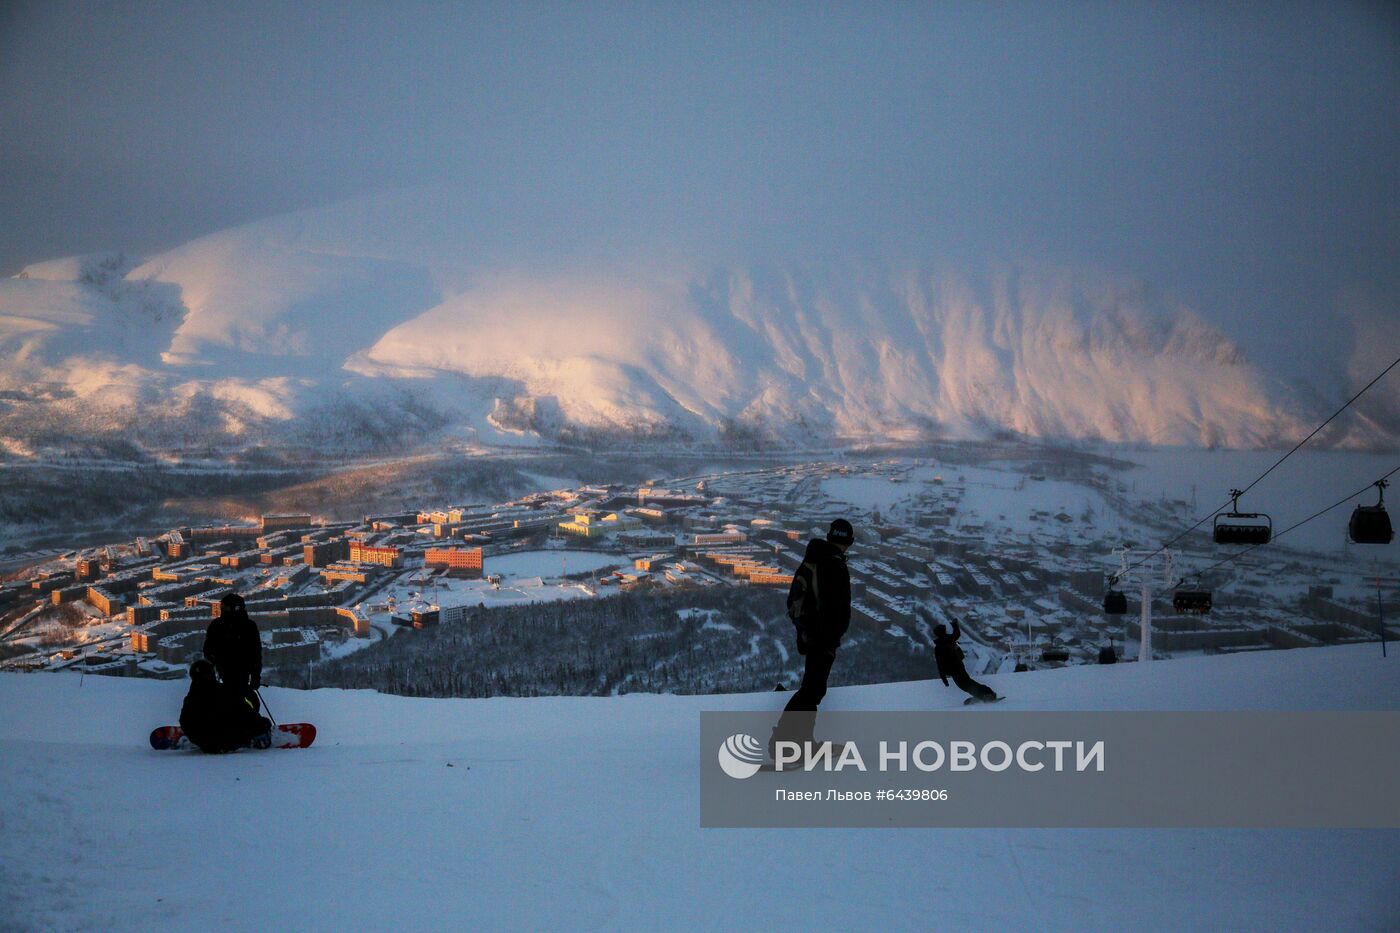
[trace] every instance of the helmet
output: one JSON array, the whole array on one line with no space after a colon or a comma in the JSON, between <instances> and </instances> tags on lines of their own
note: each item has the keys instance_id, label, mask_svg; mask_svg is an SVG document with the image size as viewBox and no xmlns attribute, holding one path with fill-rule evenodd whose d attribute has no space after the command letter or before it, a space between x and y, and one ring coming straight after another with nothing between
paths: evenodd
<instances>
[{"instance_id":1,"label":"helmet","mask_svg":"<svg viewBox=\"0 0 1400 933\"><path fill-rule=\"evenodd\" d=\"M221 613L233 611L245 611L245 602L242 596L235 592L231 591L224 595L220 601Z\"/></svg>"},{"instance_id":2,"label":"helmet","mask_svg":"<svg viewBox=\"0 0 1400 933\"><path fill-rule=\"evenodd\" d=\"M214 666L211 662L201 655L196 660L191 663L189 670L190 678L195 681L212 680L215 678L215 670Z\"/></svg>"},{"instance_id":3,"label":"helmet","mask_svg":"<svg viewBox=\"0 0 1400 933\"><path fill-rule=\"evenodd\" d=\"M853 527L850 522L845 519L839 518L831 522L826 538L831 543L844 547L851 545L854 541Z\"/></svg>"}]
</instances>

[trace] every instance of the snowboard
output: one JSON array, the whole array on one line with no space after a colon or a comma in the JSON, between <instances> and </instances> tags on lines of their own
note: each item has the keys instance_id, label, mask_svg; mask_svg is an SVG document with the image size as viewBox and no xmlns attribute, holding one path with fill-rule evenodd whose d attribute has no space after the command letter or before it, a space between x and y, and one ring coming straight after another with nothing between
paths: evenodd
<instances>
[{"instance_id":1,"label":"snowboard","mask_svg":"<svg viewBox=\"0 0 1400 933\"><path fill-rule=\"evenodd\" d=\"M307 723L278 724L273 731L273 748L307 748L314 742L317 733L314 725ZM175 750L195 748L179 726L164 726L153 730L150 736L151 748L158 750Z\"/></svg>"},{"instance_id":2,"label":"snowboard","mask_svg":"<svg viewBox=\"0 0 1400 933\"><path fill-rule=\"evenodd\" d=\"M998 696L989 700L984 700L973 697L969 697L964 700L964 705L972 705L980 703L988 704L1000 702L1006 698L1003 696Z\"/></svg>"}]
</instances>

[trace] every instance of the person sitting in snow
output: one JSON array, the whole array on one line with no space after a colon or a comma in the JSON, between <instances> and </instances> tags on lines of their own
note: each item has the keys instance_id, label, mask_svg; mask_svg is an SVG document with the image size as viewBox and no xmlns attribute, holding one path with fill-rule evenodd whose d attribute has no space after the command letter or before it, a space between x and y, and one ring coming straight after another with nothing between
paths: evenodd
<instances>
[{"instance_id":1,"label":"person sitting in snow","mask_svg":"<svg viewBox=\"0 0 1400 933\"><path fill-rule=\"evenodd\" d=\"M223 753L250 746L267 749L271 743L271 721L259 714L240 688L220 683L216 676L214 664L204 658L198 658L190 667L191 687L182 707L179 723L182 730L192 743L207 753Z\"/></svg>"},{"instance_id":2,"label":"person sitting in snow","mask_svg":"<svg viewBox=\"0 0 1400 933\"><path fill-rule=\"evenodd\" d=\"M964 653L957 643L961 633L958 621L954 618L951 632L942 624L935 627L934 652L938 673L944 684L948 685L950 676L955 685L970 695L972 701L987 702L998 699L994 691L973 679L968 675L963 661Z\"/></svg>"}]
</instances>

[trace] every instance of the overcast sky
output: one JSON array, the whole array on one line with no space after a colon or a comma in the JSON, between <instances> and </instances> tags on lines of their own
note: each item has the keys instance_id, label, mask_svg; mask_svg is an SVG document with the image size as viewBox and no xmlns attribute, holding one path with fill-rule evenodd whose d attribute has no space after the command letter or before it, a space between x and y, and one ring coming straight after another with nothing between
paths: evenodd
<instances>
[{"instance_id":1,"label":"overcast sky","mask_svg":"<svg viewBox=\"0 0 1400 933\"><path fill-rule=\"evenodd\" d=\"M104 248L146 253L234 223L388 187L433 182L479 193L484 227L542 206L601 234L633 230L723 244L756 260L796 253L1053 261L1129 273L1183 297L1254 349L1287 350L1290 330L1325 328L1343 291L1400 319L1400 7L1392 3L1162 3L574 4L34 3L0 1L0 272L12 273L30 261Z\"/></svg>"}]
</instances>

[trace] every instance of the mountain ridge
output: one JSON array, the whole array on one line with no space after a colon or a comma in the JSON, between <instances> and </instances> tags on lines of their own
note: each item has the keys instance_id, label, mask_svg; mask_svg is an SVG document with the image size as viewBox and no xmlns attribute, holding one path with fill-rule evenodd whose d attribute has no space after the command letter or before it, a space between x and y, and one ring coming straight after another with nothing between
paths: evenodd
<instances>
[{"instance_id":1,"label":"mountain ridge","mask_svg":"<svg viewBox=\"0 0 1400 933\"><path fill-rule=\"evenodd\" d=\"M975 273L933 263L662 260L625 256L549 263L505 254L440 212L419 216L420 197L364 200L276 217L217 232L140 261L113 254L39 263L0 284L0 431L14 446L60 444L74 433L151 433L149 443L181 445L180 434L234 445L304 438L309 416L344 410L390 423L398 407L432 414L412 420L411 430L465 434L487 441L629 439L780 448L858 438L904 442L1011 434L1034 439L1231 447L1276 447L1308 432L1320 401L1252 364L1245 350L1189 308L1124 275L1003 263ZM1322 440L1340 447L1394 446L1399 431L1386 420L1362 418ZM366 446L399 442L392 428Z\"/></svg>"}]
</instances>

